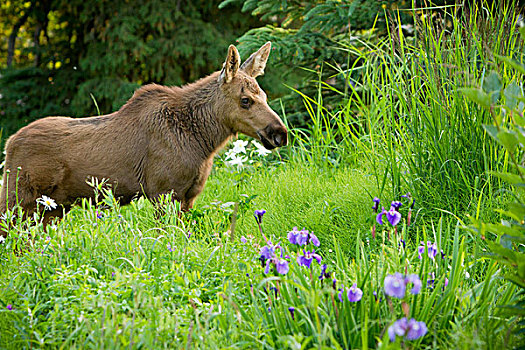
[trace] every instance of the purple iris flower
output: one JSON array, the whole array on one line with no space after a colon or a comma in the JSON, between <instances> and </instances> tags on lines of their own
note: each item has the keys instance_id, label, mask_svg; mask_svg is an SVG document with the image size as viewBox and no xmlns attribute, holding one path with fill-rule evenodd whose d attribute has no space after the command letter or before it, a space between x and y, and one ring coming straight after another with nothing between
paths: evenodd
<instances>
[{"instance_id":1,"label":"purple iris flower","mask_svg":"<svg viewBox=\"0 0 525 350\"><path fill-rule=\"evenodd\" d=\"M297 238L299 234L300 231L296 228L298 227L295 227L291 230L293 231L289 231L287 237L290 243L293 244L298 244L297 242Z\"/></svg>"},{"instance_id":2,"label":"purple iris flower","mask_svg":"<svg viewBox=\"0 0 525 350\"><path fill-rule=\"evenodd\" d=\"M389 222L392 226L396 226L400 221L402 216L401 215L395 208L393 205L387 213L386 211L386 215Z\"/></svg>"},{"instance_id":3,"label":"purple iris flower","mask_svg":"<svg viewBox=\"0 0 525 350\"><path fill-rule=\"evenodd\" d=\"M410 293L415 295L419 293L422 287L422 283L417 274L412 274L405 276L397 272L393 275L389 275L385 277L384 284L385 294L386 294L392 297L400 298L404 298L406 292L406 288L409 283L413 285L412 290L411 288Z\"/></svg>"},{"instance_id":4,"label":"purple iris flower","mask_svg":"<svg viewBox=\"0 0 525 350\"><path fill-rule=\"evenodd\" d=\"M264 273L267 274L269 273L271 261L270 259L267 259L266 262Z\"/></svg>"},{"instance_id":5,"label":"purple iris flower","mask_svg":"<svg viewBox=\"0 0 525 350\"><path fill-rule=\"evenodd\" d=\"M418 258L421 259L422 259L422 255L424 254L425 250L425 249L424 245L420 245L418 248Z\"/></svg>"},{"instance_id":6,"label":"purple iris flower","mask_svg":"<svg viewBox=\"0 0 525 350\"><path fill-rule=\"evenodd\" d=\"M343 303L343 294L345 289L343 284L341 287L343 287L339 289L338 297L341 303L342 301Z\"/></svg>"},{"instance_id":7,"label":"purple iris flower","mask_svg":"<svg viewBox=\"0 0 525 350\"><path fill-rule=\"evenodd\" d=\"M267 264L266 263L266 261L272 259L275 255L275 250L278 245L274 246L270 241L268 241L266 246L264 246L261 248L259 260L261 262L261 266L264 267L266 265L267 270L269 268Z\"/></svg>"},{"instance_id":8,"label":"purple iris flower","mask_svg":"<svg viewBox=\"0 0 525 350\"><path fill-rule=\"evenodd\" d=\"M394 275L390 275L386 276L384 282L384 286L385 294L392 297L400 298L400 299L404 297L406 292L406 287L405 280L404 276L400 273L396 272Z\"/></svg>"},{"instance_id":9,"label":"purple iris flower","mask_svg":"<svg viewBox=\"0 0 525 350\"><path fill-rule=\"evenodd\" d=\"M247 239L243 236L242 235L240 239L242 243L246 243L247 241Z\"/></svg>"},{"instance_id":10,"label":"purple iris flower","mask_svg":"<svg viewBox=\"0 0 525 350\"><path fill-rule=\"evenodd\" d=\"M375 198L373 200L374 204L372 208L375 211L373 212L377 212L377 211L379 207L380 199L378 197L374 197Z\"/></svg>"},{"instance_id":11,"label":"purple iris flower","mask_svg":"<svg viewBox=\"0 0 525 350\"><path fill-rule=\"evenodd\" d=\"M289 269L289 262L284 259L277 259L276 264L276 269L278 273L284 275L288 273Z\"/></svg>"},{"instance_id":12,"label":"purple iris flower","mask_svg":"<svg viewBox=\"0 0 525 350\"><path fill-rule=\"evenodd\" d=\"M347 296L349 301L352 302L357 302L361 300L363 293L361 289L357 287L357 285L358 284L354 283L351 288L348 289Z\"/></svg>"},{"instance_id":13,"label":"purple iris flower","mask_svg":"<svg viewBox=\"0 0 525 350\"><path fill-rule=\"evenodd\" d=\"M376 217L376 221L379 225L383 225L383 217L387 212L383 206L381 212L380 211Z\"/></svg>"},{"instance_id":14,"label":"purple iris flower","mask_svg":"<svg viewBox=\"0 0 525 350\"><path fill-rule=\"evenodd\" d=\"M437 244L429 241L427 243L427 253L429 258L433 260L434 260L438 252ZM423 242L421 242L421 244L418 248L418 255L419 259L422 259L422 255L423 255L425 251L425 247Z\"/></svg>"},{"instance_id":15,"label":"purple iris flower","mask_svg":"<svg viewBox=\"0 0 525 350\"><path fill-rule=\"evenodd\" d=\"M266 210L255 210L254 214L254 218L255 216L257 222L260 224L262 223L262 219L264 215L266 212Z\"/></svg>"},{"instance_id":16,"label":"purple iris flower","mask_svg":"<svg viewBox=\"0 0 525 350\"><path fill-rule=\"evenodd\" d=\"M405 284L412 283L413 287L410 291L411 293L415 295L419 293L421 289L422 285L422 283L417 274L409 274L405 279Z\"/></svg>"},{"instance_id":17,"label":"purple iris flower","mask_svg":"<svg viewBox=\"0 0 525 350\"><path fill-rule=\"evenodd\" d=\"M297 244L301 246L304 245L306 245L308 242L309 235L309 231L304 229L301 231L299 231L299 233L296 239Z\"/></svg>"},{"instance_id":18,"label":"purple iris flower","mask_svg":"<svg viewBox=\"0 0 525 350\"><path fill-rule=\"evenodd\" d=\"M408 323L408 328L406 334L406 339L409 340L415 340L424 336L427 332L427 327L425 323L421 321L416 321L415 319L411 319Z\"/></svg>"},{"instance_id":19,"label":"purple iris flower","mask_svg":"<svg viewBox=\"0 0 525 350\"><path fill-rule=\"evenodd\" d=\"M437 255L438 251L437 244L435 243L427 242L428 256L433 260L434 260L436 255Z\"/></svg>"},{"instance_id":20,"label":"purple iris flower","mask_svg":"<svg viewBox=\"0 0 525 350\"><path fill-rule=\"evenodd\" d=\"M13 311L13 306L10 304L9 303L6 307L7 309L11 311L12 309Z\"/></svg>"},{"instance_id":21,"label":"purple iris flower","mask_svg":"<svg viewBox=\"0 0 525 350\"><path fill-rule=\"evenodd\" d=\"M320 242L316 235L311 232L309 234L309 240L313 245L318 247L319 245L320 247Z\"/></svg>"},{"instance_id":22,"label":"purple iris flower","mask_svg":"<svg viewBox=\"0 0 525 350\"><path fill-rule=\"evenodd\" d=\"M295 308L293 307L289 307L288 309L291 315L293 321L294 320L295 320L294 316Z\"/></svg>"},{"instance_id":23,"label":"purple iris flower","mask_svg":"<svg viewBox=\"0 0 525 350\"><path fill-rule=\"evenodd\" d=\"M392 201L391 203L391 207L393 207L397 212L399 209L402 205L403 204L399 201Z\"/></svg>"},{"instance_id":24,"label":"purple iris flower","mask_svg":"<svg viewBox=\"0 0 525 350\"><path fill-rule=\"evenodd\" d=\"M270 271L270 265L275 265L275 271L280 274L287 274L289 270L289 262L285 259L289 259L289 256L287 255L283 257L284 251L282 247L278 244L273 246L271 242L267 242L269 243L261 249L260 254L259 260L261 261L261 265L266 268L264 271L267 275ZM281 253L279 259L275 252L278 247Z\"/></svg>"},{"instance_id":25,"label":"purple iris flower","mask_svg":"<svg viewBox=\"0 0 525 350\"><path fill-rule=\"evenodd\" d=\"M303 250L303 255L297 257L297 261L300 266L305 266L310 269L310 266L314 258L320 264L322 259L320 255L316 254L314 248L311 252Z\"/></svg>"},{"instance_id":26,"label":"purple iris flower","mask_svg":"<svg viewBox=\"0 0 525 350\"><path fill-rule=\"evenodd\" d=\"M270 259L274 257L275 253L275 250L276 246L273 246L270 241L268 244L262 248L260 252L260 256L266 260L266 259Z\"/></svg>"},{"instance_id":27,"label":"purple iris flower","mask_svg":"<svg viewBox=\"0 0 525 350\"><path fill-rule=\"evenodd\" d=\"M330 277L330 276L329 272L328 274L326 273L327 267L327 266L328 265L324 264L323 263L321 273L319 277L319 280L322 280L328 277ZM326 276L327 275L329 276Z\"/></svg>"},{"instance_id":28,"label":"purple iris flower","mask_svg":"<svg viewBox=\"0 0 525 350\"><path fill-rule=\"evenodd\" d=\"M388 328L388 334L391 342L394 342L397 336L405 337L406 340L414 340L423 337L427 332L427 327L425 323L421 321L417 321L413 318L408 321L405 317L401 319L396 321Z\"/></svg>"}]
</instances>

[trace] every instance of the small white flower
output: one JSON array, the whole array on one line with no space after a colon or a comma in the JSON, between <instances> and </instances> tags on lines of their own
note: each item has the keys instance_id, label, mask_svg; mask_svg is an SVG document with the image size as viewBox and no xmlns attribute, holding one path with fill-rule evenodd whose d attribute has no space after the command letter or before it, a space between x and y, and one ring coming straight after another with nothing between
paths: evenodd
<instances>
[{"instance_id":1,"label":"small white flower","mask_svg":"<svg viewBox=\"0 0 525 350\"><path fill-rule=\"evenodd\" d=\"M247 157L240 156L235 156L232 160L228 161L228 164L233 166L237 165L238 166L242 166L244 162L248 160Z\"/></svg>"},{"instance_id":2,"label":"small white flower","mask_svg":"<svg viewBox=\"0 0 525 350\"><path fill-rule=\"evenodd\" d=\"M246 153L246 149L244 148L248 145L248 141L238 139L237 141L233 142L233 147L232 151L237 154L240 153Z\"/></svg>"},{"instance_id":3,"label":"small white flower","mask_svg":"<svg viewBox=\"0 0 525 350\"><path fill-rule=\"evenodd\" d=\"M234 159L236 157L236 153L232 150L234 149L231 149L229 150L225 153L226 159Z\"/></svg>"},{"instance_id":4,"label":"small white flower","mask_svg":"<svg viewBox=\"0 0 525 350\"><path fill-rule=\"evenodd\" d=\"M252 144L257 148L256 151L259 156L263 156L263 157L271 153L271 151L267 150L264 146L255 140L252 140Z\"/></svg>"},{"instance_id":5,"label":"small white flower","mask_svg":"<svg viewBox=\"0 0 525 350\"><path fill-rule=\"evenodd\" d=\"M1 236L0 237L0 244L3 244L4 240L5 242L5 237Z\"/></svg>"},{"instance_id":6,"label":"small white flower","mask_svg":"<svg viewBox=\"0 0 525 350\"><path fill-rule=\"evenodd\" d=\"M55 201L51 198L48 197L44 195L42 195L42 197L37 199L37 203L44 205L45 209L47 210L56 209L57 205Z\"/></svg>"}]
</instances>

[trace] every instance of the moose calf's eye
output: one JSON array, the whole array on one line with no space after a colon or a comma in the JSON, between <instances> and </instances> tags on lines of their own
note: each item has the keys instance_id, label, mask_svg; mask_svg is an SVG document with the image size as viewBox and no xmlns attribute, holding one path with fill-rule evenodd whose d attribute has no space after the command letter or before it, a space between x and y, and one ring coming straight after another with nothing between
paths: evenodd
<instances>
[{"instance_id":1,"label":"moose calf's eye","mask_svg":"<svg viewBox=\"0 0 525 350\"><path fill-rule=\"evenodd\" d=\"M249 98L245 97L244 97L242 98L241 99L241 107L248 109L249 108L251 104L251 100Z\"/></svg>"}]
</instances>

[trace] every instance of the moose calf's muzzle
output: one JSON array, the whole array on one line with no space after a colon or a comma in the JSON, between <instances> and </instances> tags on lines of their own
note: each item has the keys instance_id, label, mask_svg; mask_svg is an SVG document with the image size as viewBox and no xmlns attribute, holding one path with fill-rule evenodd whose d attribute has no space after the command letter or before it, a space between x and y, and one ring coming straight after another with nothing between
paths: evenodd
<instances>
[{"instance_id":1,"label":"moose calf's muzzle","mask_svg":"<svg viewBox=\"0 0 525 350\"><path fill-rule=\"evenodd\" d=\"M257 131L257 135L258 135L264 147L270 150L279 147L287 145L287 130L285 126L280 124L270 124L262 130Z\"/></svg>"}]
</instances>

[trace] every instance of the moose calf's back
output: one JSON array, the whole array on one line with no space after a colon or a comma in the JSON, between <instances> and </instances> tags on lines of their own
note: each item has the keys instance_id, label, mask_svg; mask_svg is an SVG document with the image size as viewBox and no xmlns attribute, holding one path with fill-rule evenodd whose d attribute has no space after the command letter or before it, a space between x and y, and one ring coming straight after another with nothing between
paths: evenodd
<instances>
[{"instance_id":1,"label":"moose calf's back","mask_svg":"<svg viewBox=\"0 0 525 350\"><path fill-rule=\"evenodd\" d=\"M262 74L270 49L268 42L240 67L240 58L234 46L230 46L227 58L222 70L185 87L167 87L151 84L138 89L131 99L117 112L103 116L76 119L64 117L49 117L36 121L21 129L9 139L6 145L6 156L4 182L0 195L0 213L13 206L17 198L15 187L18 191L18 200L25 213L29 214L36 209L36 199L43 195L51 197L59 204L67 207L78 198L91 196L94 190L85 182L92 177L109 179L115 194L124 204L140 193L154 199L162 193L173 192L175 198L180 201L184 210L189 209L202 189L211 169L214 155L233 135L239 132L258 138L269 149L285 145L287 141L287 132L279 117L267 106L265 93L258 87L255 77Z\"/></svg>"}]
</instances>

